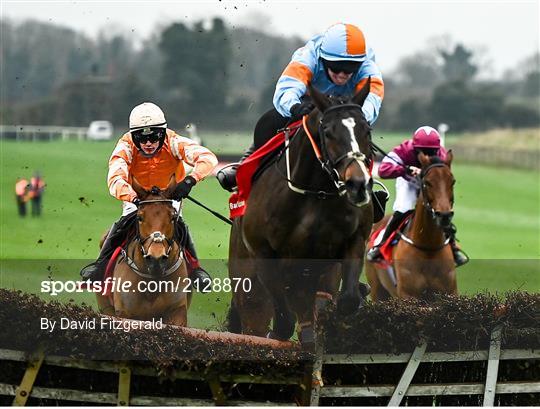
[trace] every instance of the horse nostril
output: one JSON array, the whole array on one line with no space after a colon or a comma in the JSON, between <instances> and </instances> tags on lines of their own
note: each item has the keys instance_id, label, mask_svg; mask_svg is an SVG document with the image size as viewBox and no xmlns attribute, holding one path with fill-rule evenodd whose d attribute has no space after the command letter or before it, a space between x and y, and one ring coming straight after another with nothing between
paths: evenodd
<instances>
[{"instance_id":1,"label":"horse nostril","mask_svg":"<svg viewBox=\"0 0 540 409\"><path fill-rule=\"evenodd\" d=\"M160 257L160 261L164 261L168 259L168 255L163 255Z\"/></svg>"}]
</instances>

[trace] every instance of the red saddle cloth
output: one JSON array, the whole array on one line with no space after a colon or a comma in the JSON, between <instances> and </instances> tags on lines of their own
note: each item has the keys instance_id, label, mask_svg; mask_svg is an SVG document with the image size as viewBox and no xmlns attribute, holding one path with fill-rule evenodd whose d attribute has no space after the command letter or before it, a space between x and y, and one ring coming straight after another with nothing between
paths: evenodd
<instances>
[{"instance_id":1,"label":"red saddle cloth","mask_svg":"<svg viewBox=\"0 0 540 409\"><path fill-rule=\"evenodd\" d=\"M393 247L399 242L400 236L396 233L402 230L406 225L412 217L412 213L406 217L395 231L391 233L387 240L379 245L380 252L382 256L382 260L374 263L379 267L383 268L387 267L393 263ZM371 234L368 245L368 248L372 248L376 239L382 231L382 230L386 228L386 224L384 224Z\"/></svg>"},{"instance_id":2,"label":"red saddle cloth","mask_svg":"<svg viewBox=\"0 0 540 409\"><path fill-rule=\"evenodd\" d=\"M231 195L229 199L230 217L232 219L243 216L247 207L247 202L252 186L252 180L253 176L259 167L262 161L267 155L280 147L285 141L285 130L276 135L242 162L237 171L236 175L238 190ZM298 131L302 125L302 121L300 120L288 126L289 138L292 138Z\"/></svg>"}]
</instances>

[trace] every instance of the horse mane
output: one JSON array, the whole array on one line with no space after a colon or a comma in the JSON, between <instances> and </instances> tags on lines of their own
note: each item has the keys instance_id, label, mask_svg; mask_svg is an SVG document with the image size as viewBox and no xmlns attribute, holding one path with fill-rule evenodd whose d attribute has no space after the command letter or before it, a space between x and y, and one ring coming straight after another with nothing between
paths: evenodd
<instances>
[{"instance_id":1,"label":"horse mane","mask_svg":"<svg viewBox=\"0 0 540 409\"><path fill-rule=\"evenodd\" d=\"M434 155L436 156L430 156L430 164L433 164L444 163L444 162L441 157Z\"/></svg>"}]
</instances>

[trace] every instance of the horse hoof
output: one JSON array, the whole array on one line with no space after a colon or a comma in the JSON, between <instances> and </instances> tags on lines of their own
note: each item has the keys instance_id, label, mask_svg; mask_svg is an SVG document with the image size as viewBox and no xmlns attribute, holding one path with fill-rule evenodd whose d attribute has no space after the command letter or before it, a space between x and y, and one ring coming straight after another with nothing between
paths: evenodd
<instances>
[{"instance_id":1,"label":"horse hoof","mask_svg":"<svg viewBox=\"0 0 540 409\"><path fill-rule=\"evenodd\" d=\"M365 283L359 283L359 287L360 293L365 299L371 292L371 287L369 284Z\"/></svg>"},{"instance_id":2,"label":"horse hoof","mask_svg":"<svg viewBox=\"0 0 540 409\"><path fill-rule=\"evenodd\" d=\"M338 312L343 315L348 315L353 313L361 307L365 302L363 297L360 294L355 296L348 296L340 297L338 301L337 308Z\"/></svg>"},{"instance_id":3,"label":"horse hoof","mask_svg":"<svg viewBox=\"0 0 540 409\"><path fill-rule=\"evenodd\" d=\"M271 339L277 340L280 341L287 341L289 338L282 337L277 334L277 333L273 331L269 331L266 336L266 338Z\"/></svg>"}]
</instances>

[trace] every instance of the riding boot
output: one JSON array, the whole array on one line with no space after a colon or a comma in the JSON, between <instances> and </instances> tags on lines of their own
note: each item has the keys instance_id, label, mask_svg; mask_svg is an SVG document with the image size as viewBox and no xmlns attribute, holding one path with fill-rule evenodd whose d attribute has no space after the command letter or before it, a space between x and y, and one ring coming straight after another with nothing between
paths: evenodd
<instances>
[{"instance_id":1,"label":"riding boot","mask_svg":"<svg viewBox=\"0 0 540 409\"><path fill-rule=\"evenodd\" d=\"M388 222L384 232L383 236L378 245L373 246L367 253L366 256L367 261L373 262L377 262L381 260L382 256L380 250L380 246L385 243L390 236L400 225L404 219L408 214L408 212L403 213L396 210Z\"/></svg>"},{"instance_id":2,"label":"riding boot","mask_svg":"<svg viewBox=\"0 0 540 409\"><path fill-rule=\"evenodd\" d=\"M450 238L450 244L452 251L455 263L457 267L461 266L465 264L469 261L469 257L467 255L460 247L457 243L456 238L457 229L453 222L446 231Z\"/></svg>"},{"instance_id":3,"label":"riding boot","mask_svg":"<svg viewBox=\"0 0 540 409\"><path fill-rule=\"evenodd\" d=\"M83 280L98 281L103 280L104 274L109 260L116 248L121 245L126 238L134 220L137 212L134 212L121 217L117 222L113 224L100 250L100 253L96 261L84 267L80 272L80 274Z\"/></svg>"},{"instance_id":4,"label":"riding boot","mask_svg":"<svg viewBox=\"0 0 540 409\"><path fill-rule=\"evenodd\" d=\"M255 144L251 144L247 149L243 155L239 162L224 168L219 171L216 176L222 188L231 192L235 190L237 187L236 175L238 167L243 163L245 159L251 155L255 150Z\"/></svg>"},{"instance_id":5,"label":"riding boot","mask_svg":"<svg viewBox=\"0 0 540 409\"><path fill-rule=\"evenodd\" d=\"M200 263L196 252L194 243L188 227L182 219L178 221L183 224L185 229L184 248L184 254L188 268L188 274L191 282L195 290L202 292L210 292L209 289L205 291L203 290L207 288L211 288L212 279L208 272L200 266Z\"/></svg>"}]
</instances>

